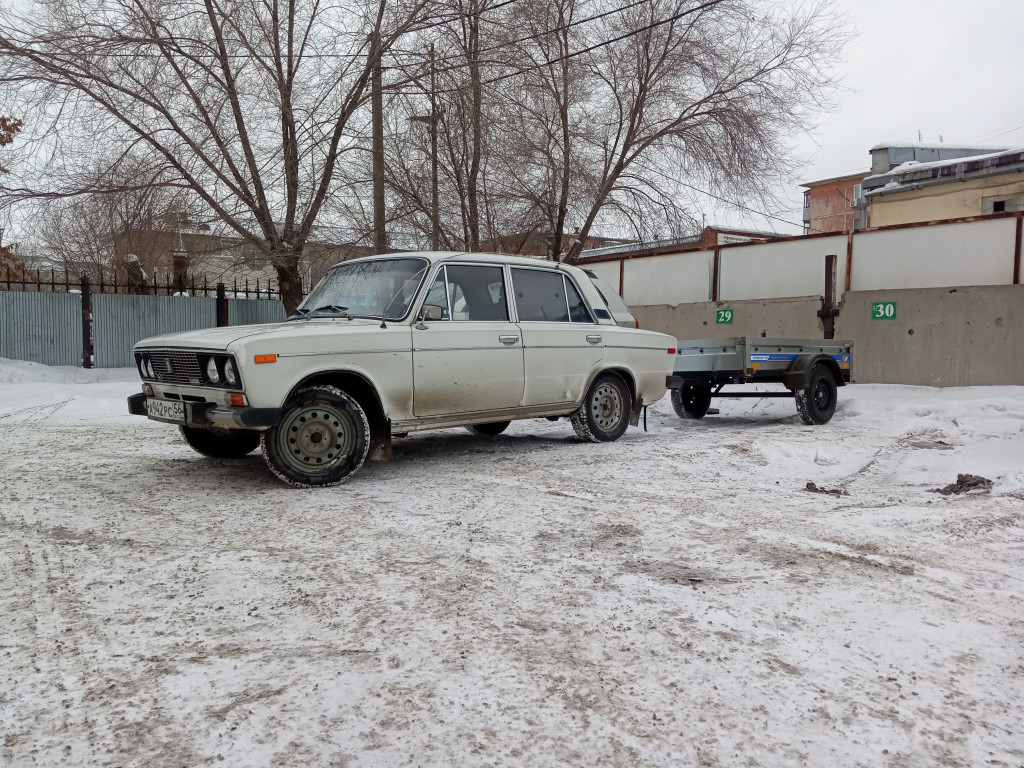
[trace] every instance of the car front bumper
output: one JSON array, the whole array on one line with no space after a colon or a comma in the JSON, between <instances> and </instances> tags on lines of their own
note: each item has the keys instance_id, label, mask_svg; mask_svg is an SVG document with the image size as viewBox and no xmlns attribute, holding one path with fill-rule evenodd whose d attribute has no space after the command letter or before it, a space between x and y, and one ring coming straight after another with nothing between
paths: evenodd
<instances>
[{"instance_id":1,"label":"car front bumper","mask_svg":"<svg viewBox=\"0 0 1024 768\"><path fill-rule=\"evenodd\" d=\"M203 428L242 429L265 430L277 425L281 415L281 409L276 408L233 407L210 402L169 401L180 402L183 408L183 419L171 418L161 418L150 414L146 404L147 397L143 392L128 397L129 414L144 416L153 420Z\"/></svg>"}]
</instances>

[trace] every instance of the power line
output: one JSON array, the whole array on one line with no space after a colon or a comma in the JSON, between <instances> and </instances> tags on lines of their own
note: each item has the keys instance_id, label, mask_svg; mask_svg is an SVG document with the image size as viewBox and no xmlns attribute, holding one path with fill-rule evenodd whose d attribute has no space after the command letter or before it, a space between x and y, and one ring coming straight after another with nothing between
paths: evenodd
<instances>
[{"instance_id":1,"label":"power line","mask_svg":"<svg viewBox=\"0 0 1024 768\"><path fill-rule=\"evenodd\" d=\"M1024 122L1023 122L993 135L989 135L983 134L979 137L975 139L971 139L971 141L988 141L1024 128Z\"/></svg>"},{"instance_id":2,"label":"power line","mask_svg":"<svg viewBox=\"0 0 1024 768\"><path fill-rule=\"evenodd\" d=\"M521 68L515 71L483 81L480 85L489 85L517 76L534 69L541 69L556 63L582 55L667 24L673 23L687 16L721 4L724 0L709 0L699 5L653 23L625 33L614 38L608 39L582 49L542 62ZM419 81L416 76L403 81L399 81L386 86L386 90L396 91L406 84ZM610 11L579 22L591 20L638 5L641 2L635 2L614 11ZM459 69L466 65L460 64L439 69L437 73ZM446 89L435 93L440 94L449 94L457 92L462 89ZM532 36L526 39L542 36L548 32Z\"/></svg>"},{"instance_id":3,"label":"power line","mask_svg":"<svg viewBox=\"0 0 1024 768\"><path fill-rule=\"evenodd\" d=\"M727 204L758 215L768 219L772 219L802 229L803 225L771 214L748 207L736 201L732 201L684 182L676 182L681 185L701 194L702 194Z\"/></svg>"}]
</instances>

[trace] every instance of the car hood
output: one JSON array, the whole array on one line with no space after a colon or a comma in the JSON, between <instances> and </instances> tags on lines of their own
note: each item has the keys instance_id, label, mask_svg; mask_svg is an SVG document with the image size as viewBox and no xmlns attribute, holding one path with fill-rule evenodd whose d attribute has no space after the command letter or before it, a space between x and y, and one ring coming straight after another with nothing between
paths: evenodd
<instances>
[{"instance_id":1,"label":"car hood","mask_svg":"<svg viewBox=\"0 0 1024 768\"><path fill-rule=\"evenodd\" d=\"M362 318L349 319L328 317L326 318L300 319L279 323L213 328L167 334L146 338L136 343L135 348L177 347L216 350L226 350L232 343L259 337L263 340L274 340L325 334L336 335L340 333L365 333L380 325L380 321Z\"/></svg>"}]
</instances>

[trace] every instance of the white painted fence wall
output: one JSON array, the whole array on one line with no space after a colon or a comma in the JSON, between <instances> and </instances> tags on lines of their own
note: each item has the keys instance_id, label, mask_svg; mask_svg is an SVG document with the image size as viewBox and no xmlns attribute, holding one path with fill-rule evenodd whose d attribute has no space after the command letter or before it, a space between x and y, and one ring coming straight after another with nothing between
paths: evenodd
<instances>
[{"instance_id":1,"label":"white painted fence wall","mask_svg":"<svg viewBox=\"0 0 1024 768\"><path fill-rule=\"evenodd\" d=\"M712 284L714 251L693 251L687 253L628 260L625 264L623 278L625 293L623 297L628 305L672 304L705 301L709 298Z\"/></svg>"},{"instance_id":2,"label":"white painted fence wall","mask_svg":"<svg viewBox=\"0 0 1024 768\"><path fill-rule=\"evenodd\" d=\"M825 281L825 256L832 253L837 256L838 287L845 286L847 236L841 235L833 237L819 237L775 243L755 244L721 250L718 300L736 300L777 298L823 294Z\"/></svg>"},{"instance_id":3,"label":"white painted fence wall","mask_svg":"<svg viewBox=\"0 0 1024 768\"><path fill-rule=\"evenodd\" d=\"M853 291L1013 284L1017 217L1000 218L881 229L854 233L852 240L850 287ZM837 295L845 292L848 242L846 234L826 237L793 238L780 242L724 246L719 249L718 301L754 300L824 295L826 255L837 255ZM667 255L637 257L596 263L580 263L610 284L618 288L627 304L633 307L682 304L709 301L713 295L714 249Z\"/></svg>"},{"instance_id":4,"label":"white painted fence wall","mask_svg":"<svg viewBox=\"0 0 1024 768\"><path fill-rule=\"evenodd\" d=\"M1007 285L1013 283L1013 272L1016 220L1012 218L956 223L855 233L854 240L851 290L928 288L954 286Z\"/></svg>"}]
</instances>

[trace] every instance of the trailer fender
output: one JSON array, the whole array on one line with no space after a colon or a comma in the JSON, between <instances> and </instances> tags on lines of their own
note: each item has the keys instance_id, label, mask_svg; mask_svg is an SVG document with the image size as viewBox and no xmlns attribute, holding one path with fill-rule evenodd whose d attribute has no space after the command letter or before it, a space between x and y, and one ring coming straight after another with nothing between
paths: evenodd
<instances>
[{"instance_id":1,"label":"trailer fender","mask_svg":"<svg viewBox=\"0 0 1024 768\"><path fill-rule=\"evenodd\" d=\"M824 365L832 374L837 386L844 386L845 382L838 364L830 355L820 353L803 355L795 359L790 365L786 374L785 387L794 392L805 389L809 386L811 370L817 365Z\"/></svg>"}]
</instances>

